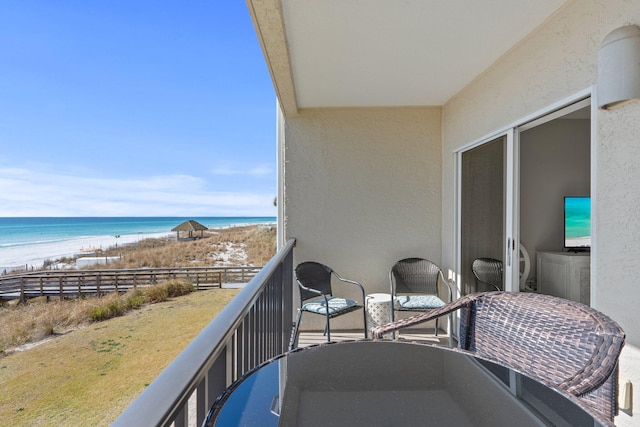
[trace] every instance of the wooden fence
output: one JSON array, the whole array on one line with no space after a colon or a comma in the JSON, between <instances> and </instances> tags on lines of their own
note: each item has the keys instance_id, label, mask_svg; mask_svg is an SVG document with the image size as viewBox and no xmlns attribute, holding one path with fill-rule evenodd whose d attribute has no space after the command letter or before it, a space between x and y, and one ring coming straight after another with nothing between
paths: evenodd
<instances>
[{"instance_id":1,"label":"wooden fence","mask_svg":"<svg viewBox=\"0 0 640 427\"><path fill-rule=\"evenodd\" d=\"M221 288L223 284L236 284L247 283L260 271L261 267L238 266L240 267L202 267L168 268L119 269L109 270L68 270L44 271L0 276L0 300L13 300L18 299L22 301L31 298L44 296L62 298L81 295L100 295L112 292L124 292L138 287L151 286L167 280L178 279L189 281L198 289Z\"/></svg>"}]
</instances>

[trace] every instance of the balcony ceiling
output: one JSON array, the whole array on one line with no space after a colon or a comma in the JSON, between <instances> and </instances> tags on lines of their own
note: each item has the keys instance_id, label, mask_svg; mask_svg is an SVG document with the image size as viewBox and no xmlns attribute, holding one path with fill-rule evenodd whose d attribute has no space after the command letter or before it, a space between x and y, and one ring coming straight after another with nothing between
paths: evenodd
<instances>
[{"instance_id":1,"label":"balcony ceiling","mask_svg":"<svg viewBox=\"0 0 640 427\"><path fill-rule=\"evenodd\" d=\"M565 0L247 0L272 76L277 93L285 112L294 112L301 108L329 107L442 105L546 20L565 4Z\"/></svg>"}]
</instances>

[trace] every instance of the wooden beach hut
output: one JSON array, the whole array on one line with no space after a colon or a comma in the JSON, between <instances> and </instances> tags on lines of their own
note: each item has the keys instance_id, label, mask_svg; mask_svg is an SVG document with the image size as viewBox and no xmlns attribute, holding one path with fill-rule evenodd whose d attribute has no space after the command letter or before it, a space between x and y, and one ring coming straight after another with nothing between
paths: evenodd
<instances>
[{"instance_id":1,"label":"wooden beach hut","mask_svg":"<svg viewBox=\"0 0 640 427\"><path fill-rule=\"evenodd\" d=\"M204 236L203 235L203 231L209 228L201 224L194 220L188 220L173 228L171 231L175 231L177 234L177 239L180 240L180 232L188 232L188 238L192 240L194 232L200 231L200 237Z\"/></svg>"}]
</instances>

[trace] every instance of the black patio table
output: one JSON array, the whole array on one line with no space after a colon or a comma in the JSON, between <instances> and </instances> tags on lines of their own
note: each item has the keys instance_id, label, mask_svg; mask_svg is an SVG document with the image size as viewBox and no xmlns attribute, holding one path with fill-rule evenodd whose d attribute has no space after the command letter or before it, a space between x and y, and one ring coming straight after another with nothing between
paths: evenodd
<instances>
[{"instance_id":1,"label":"black patio table","mask_svg":"<svg viewBox=\"0 0 640 427\"><path fill-rule=\"evenodd\" d=\"M293 350L262 364L242 377L221 394L210 410L203 426L436 426L612 426L611 422L586 406L576 398L502 366L438 345L398 341L375 341L364 340L324 344Z\"/></svg>"}]
</instances>

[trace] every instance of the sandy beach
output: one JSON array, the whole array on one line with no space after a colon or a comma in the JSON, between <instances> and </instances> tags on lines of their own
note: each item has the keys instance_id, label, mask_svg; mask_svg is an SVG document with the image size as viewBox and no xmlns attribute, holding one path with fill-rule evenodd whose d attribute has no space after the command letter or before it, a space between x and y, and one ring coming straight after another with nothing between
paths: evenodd
<instances>
[{"instance_id":1,"label":"sandy beach","mask_svg":"<svg viewBox=\"0 0 640 427\"><path fill-rule=\"evenodd\" d=\"M581 237L577 238L570 238L566 239L565 246L568 247L590 247L591 245L591 237Z\"/></svg>"},{"instance_id":2,"label":"sandy beach","mask_svg":"<svg viewBox=\"0 0 640 427\"><path fill-rule=\"evenodd\" d=\"M34 244L4 248L0 248L0 274L5 270L9 271L16 268L38 268L42 267L43 263L48 260L52 261L64 257L71 257L83 254L89 256L93 253L91 249L105 249L119 245L125 245L135 243L142 239L152 238L156 238L175 235L175 233L158 233L154 234L145 234L142 236L136 234L126 235L122 235L118 238L111 236L94 236L72 239L58 242Z\"/></svg>"}]
</instances>

